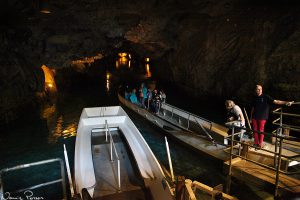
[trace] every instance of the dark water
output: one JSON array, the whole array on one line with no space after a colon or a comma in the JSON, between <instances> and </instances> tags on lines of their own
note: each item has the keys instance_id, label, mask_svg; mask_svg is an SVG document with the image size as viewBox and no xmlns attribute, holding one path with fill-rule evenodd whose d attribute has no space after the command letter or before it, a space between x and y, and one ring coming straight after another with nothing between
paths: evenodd
<instances>
[{"instance_id":1,"label":"dark water","mask_svg":"<svg viewBox=\"0 0 300 200\"><path fill-rule=\"evenodd\" d=\"M58 89L58 96L57 101L50 103L46 103L40 110L38 114L28 113L28 117L8 127L1 129L0 140L0 169L17 165L55 158L63 158L63 143L67 147L71 168L73 168L74 151L76 131L79 118L83 108L87 107L119 105L116 94L118 89L119 84L125 82L137 86L142 79L146 82L150 79L148 70L142 67L137 69L127 68L120 65L118 69L112 64L106 65L102 63L97 63L90 69L90 73L82 74L77 74L71 83L71 87ZM173 165L175 175L182 175L192 180L197 180L211 186L215 186L221 184L225 184L226 178L222 171L222 163L210 159L204 156L199 155L177 143L169 139L169 143ZM167 84L162 84L159 85L164 89L167 94L167 100L172 104L214 121L221 122L223 117L223 104L219 105L218 100L213 99L207 103L207 100L195 99L189 97ZM28 170L23 170L4 174L3 177L5 189L18 189L60 178L60 167L58 163L54 163L50 165L35 167ZM145 138L149 145L160 162L168 169L168 162L165 148L164 135L152 126L142 119L138 118L134 113L128 113ZM254 191L263 190L234 181L232 193L242 199L261 199L252 192ZM34 196L39 196L45 199L57 199L61 198L62 189L60 183L37 190L34 190Z\"/></svg>"}]
</instances>

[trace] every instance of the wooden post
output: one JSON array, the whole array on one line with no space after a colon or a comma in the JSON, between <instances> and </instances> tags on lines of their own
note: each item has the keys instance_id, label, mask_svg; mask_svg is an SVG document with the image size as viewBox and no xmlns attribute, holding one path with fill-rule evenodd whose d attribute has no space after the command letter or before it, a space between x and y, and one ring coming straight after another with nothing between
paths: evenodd
<instances>
[{"instance_id":1,"label":"wooden post","mask_svg":"<svg viewBox=\"0 0 300 200\"><path fill-rule=\"evenodd\" d=\"M185 177L183 176L177 176L176 187L176 200L184 200L184 195L185 181Z\"/></svg>"},{"instance_id":2,"label":"wooden post","mask_svg":"<svg viewBox=\"0 0 300 200\"><path fill-rule=\"evenodd\" d=\"M247 158L249 149L249 144L247 143L242 143L241 142L242 146L241 156Z\"/></svg>"}]
</instances>

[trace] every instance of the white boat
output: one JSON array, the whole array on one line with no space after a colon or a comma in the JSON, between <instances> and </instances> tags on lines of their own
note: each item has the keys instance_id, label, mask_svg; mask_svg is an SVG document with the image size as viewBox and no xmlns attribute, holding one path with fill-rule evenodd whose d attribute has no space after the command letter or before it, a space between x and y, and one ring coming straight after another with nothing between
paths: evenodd
<instances>
[{"instance_id":1,"label":"white boat","mask_svg":"<svg viewBox=\"0 0 300 200\"><path fill-rule=\"evenodd\" d=\"M174 199L172 192L160 165L153 153L139 131L123 109L119 106L109 107L83 108L78 127L76 140L74 164L76 190L82 195L82 191L88 191L88 194L94 199L138 199L169 200Z\"/></svg>"}]
</instances>

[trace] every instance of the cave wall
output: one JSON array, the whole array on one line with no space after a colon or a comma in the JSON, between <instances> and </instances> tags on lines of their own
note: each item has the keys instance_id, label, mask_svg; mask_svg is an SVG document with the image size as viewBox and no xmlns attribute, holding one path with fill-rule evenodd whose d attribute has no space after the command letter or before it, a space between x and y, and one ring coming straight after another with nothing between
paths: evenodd
<instances>
[{"instance_id":1,"label":"cave wall","mask_svg":"<svg viewBox=\"0 0 300 200\"><path fill-rule=\"evenodd\" d=\"M300 95L300 87L299 82L300 78L299 53L299 5L294 2L277 2L263 1L254 3L249 1L220 1L211 7L208 5L203 9L192 12L180 13L180 15L172 19L177 22L177 26L173 26L174 30L177 34L175 49L167 55L167 59L172 69L164 72L170 73L172 76L166 76L162 74L161 77L168 78L183 88L191 93L198 95L208 95L239 98L247 102L253 93L256 83L263 84L269 93L276 98L291 99L299 99Z\"/></svg>"},{"instance_id":2,"label":"cave wall","mask_svg":"<svg viewBox=\"0 0 300 200\"><path fill-rule=\"evenodd\" d=\"M0 40L1 46L0 65L0 116L7 118L15 118L18 113L16 108L34 100L34 93L44 90L44 77L40 67L44 64L51 68L62 68L69 67L71 61L88 56L94 56L100 53L105 55L119 48L130 48L142 57L147 56L156 61L160 78L173 84L196 96L206 95L234 97L247 101L252 94L253 89L256 83L261 83L270 94L276 98L300 100L300 86L300 44L299 15L300 3L293 0L284 1L278 0L223 0L219 1L213 0L169 0L165 1L153 0L131 0L127 1L111 0L81 0L73 1L67 0L49 1L50 14L39 13L40 0L0 0Z\"/></svg>"}]
</instances>

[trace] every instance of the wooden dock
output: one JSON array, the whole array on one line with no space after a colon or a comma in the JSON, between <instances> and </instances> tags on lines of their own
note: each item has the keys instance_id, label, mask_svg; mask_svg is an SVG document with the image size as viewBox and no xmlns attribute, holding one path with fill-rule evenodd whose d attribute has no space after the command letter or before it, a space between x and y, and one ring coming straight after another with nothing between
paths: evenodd
<instances>
[{"instance_id":1,"label":"wooden dock","mask_svg":"<svg viewBox=\"0 0 300 200\"><path fill-rule=\"evenodd\" d=\"M232 164L232 176L233 176L240 180L249 182L248 181L260 186L269 185L275 185L276 175L275 171L265 168L253 163L239 158L234 158ZM300 180L296 178L282 174L280 174L279 185L280 190L286 191L294 193L299 193L300 191ZM227 166L227 170L228 172L229 165L229 161L225 162L225 166Z\"/></svg>"},{"instance_id":2,"label":"wooden dock","mask_svg":"<svg viewBox=\"0 0 300 200\"><path fill-rule=\"evenodd\" d=\"M276 177L276 171L271 169L266 168L252 162L237 157L232 160L232 176L242 181L246 180L256 185L262 186L269 185L275 185ZM285 192L300 193L300 176L294 175L287 175L283 173L280 173L279 178L279 184L278 186L281 192ZM271 167L275 166L274 165L274 156L272 153L261 150L255 150L254 148L250 148L247 153L246 158L250 159L257 162L265 164ZM291 161L287 158L282 157L281 168L282 171L288 172L288 166ZM287 156L294 156L298 154L286 149L282 149L282 155ZM267 143L265 144L268 145L264 148L270 151L275 151L275 146L271 144ZM229 171L229 160L224 163L224 170L227 174ZM238 153L237 148L235 148L235 153ZM228 152L231 150L230 149L224 150Z\"/></svg>"}]
</instances>

